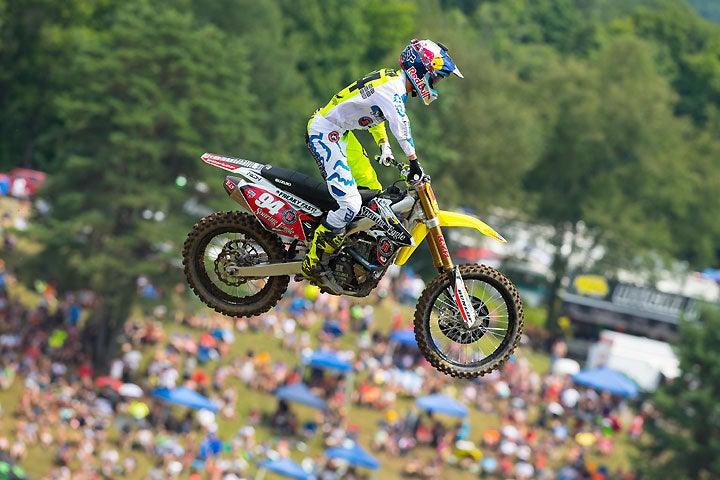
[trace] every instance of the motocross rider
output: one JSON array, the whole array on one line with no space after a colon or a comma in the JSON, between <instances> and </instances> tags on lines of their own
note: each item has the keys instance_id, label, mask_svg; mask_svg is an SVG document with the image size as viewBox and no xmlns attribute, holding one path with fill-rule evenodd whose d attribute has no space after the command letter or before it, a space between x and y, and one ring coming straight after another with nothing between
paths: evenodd
<instances>
[{"instance_id":1,"label":"motocross rider","mask_svg":"<svg viewBox=\"0 0 720 480\"><path fill-rule=\"evenodd\" d=\"M371 73L348 86L333 97L329 103L314 113L307 126L306 143L318 166L332 196L340 207L331 211L315 231L311 246L302 264L302 274L311 279L321 271L320 263L326 255L331 255L343 244L346 226L357 214L362 206L358 186L381 191L382 187L363 147L351 131L357 129L368 129L381 150L378 162L389 167L394 159L385 126L385 120L409 161L408 181L414 184L422 180L424 173L416 155L409 121L404 104L408 94L420 97L426 106L437 98L436 83L452 74L464 78L447 53L447 48L430 40L413 39L399 56L400 70L385 69Z\"/></svg>"}]
</instances>

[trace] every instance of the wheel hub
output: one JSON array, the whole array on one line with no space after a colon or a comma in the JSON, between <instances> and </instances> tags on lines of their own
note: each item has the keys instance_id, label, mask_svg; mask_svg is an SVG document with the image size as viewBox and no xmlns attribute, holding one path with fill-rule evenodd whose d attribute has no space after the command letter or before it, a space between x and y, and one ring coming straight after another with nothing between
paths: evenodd
<instances>
[{"instance_id":1,"label":"wheel hub","mask_svg":"<svg viewBox=\"0 0 720 480\"><path fill-rule=\"evenodd\" d=\"M258 263L258 250L247 242L243 240L231 240L226 243L214 262L215 272L218 278L227 285L232 286L238 286L247 282L249 278L234 275L234 271L240 267L252 266Z\"/></svg>"},{"instance_id":2,"label":"wheel hub","mask_svg":"<svg viewBox=\"0 0 720 480\"><path fill-rule=\"evenodd\" d=\"M490 320L489 311L485 303L478 298L472 296L471 303L475 313L476 320L474 324L468 327L457 309L448 312L439 319L438 324L441 331L445 336L456 343L465 344L470 344L479 340L486 332Z\"/></svg>"}]
</instances>

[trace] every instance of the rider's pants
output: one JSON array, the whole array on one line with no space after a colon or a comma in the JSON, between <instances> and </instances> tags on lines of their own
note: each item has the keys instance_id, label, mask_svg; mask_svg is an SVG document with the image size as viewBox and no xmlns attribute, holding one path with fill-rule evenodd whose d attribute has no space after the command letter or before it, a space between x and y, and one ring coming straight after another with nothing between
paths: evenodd
<instances>
[{"instance_id":1,"label":"rider's pants","mask_svg":"<svg viewBox=\"0 0 720 480\"><path fill-rule=\"evenodd\" d=\"M323 177L327 183L330 194L337 202L340 208L327 214L326 222L334 228L342 228L356 216L361 207L361 198L358 190L358 186L381 190L382 187L372 166L365 150L351 131L343 131L317 113L309 120L306 139L307 146L317 163Z\"/></svg>"}]
</instances>

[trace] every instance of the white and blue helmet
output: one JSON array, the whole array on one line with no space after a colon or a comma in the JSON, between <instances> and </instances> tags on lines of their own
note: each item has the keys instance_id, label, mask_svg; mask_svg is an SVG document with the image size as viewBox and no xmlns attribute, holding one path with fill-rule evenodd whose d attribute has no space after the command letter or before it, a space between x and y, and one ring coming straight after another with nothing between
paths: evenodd
<instances>
[{"instance_id":1,"label":"white and blue helmet","mask_svg":"<svg viewBox=\"0 0 720 480\"><path fill-rule=\"evenodd\" d=\"M447 48L430 40L423 40L413 39L400 55L399 62L403 70L412 84L416 92L427 106L438 97L438 93L434 86L438 81L452 74L464 78L452 59L447 53Z\"/></svg>"}]
</instances>

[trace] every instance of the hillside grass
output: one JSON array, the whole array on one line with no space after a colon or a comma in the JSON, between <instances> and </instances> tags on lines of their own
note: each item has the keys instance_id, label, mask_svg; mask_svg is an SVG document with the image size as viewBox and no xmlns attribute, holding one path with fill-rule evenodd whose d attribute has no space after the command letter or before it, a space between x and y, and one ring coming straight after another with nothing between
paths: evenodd
<instances>
[{"instance_id":1,"label":"hillside grass","mask_svg":"<svg viewBox=\"0 0 720 480\"><path fill-rule=\"evenodd\" d=\"M238 398L235 419L218 419L219 436L228 442L245 423L248 414L253 408L269 414L275 409L277 402L273 395L251 390L237 379L231 377L226 384L237 390ZM297 355L282 348L281 340L267 333L249 331L242 334L237 333L229 356L206 366L206 370L210 371L220 364L230 362L233 358L242 357L250 348L257 353L265 351L274 362L281 361L292 366L300 362ZM378 424L386 418L387 413L351 404L347 406L350 423L357 431L359 442L368 449ZM17 378L9 390L0 392L0 435L12 439L16 425L14 414L23 390L22 378ZM43 478L53 468L54 448L49 452L37 445L28 447L27 454L21 464L33 479ZM625 433L614 436L616 446L611 455L601 458L591 454L589 459L612 468L630 469L630 457L636 450ZM375 326L379 331L389 332L389 321L395 309L401 309L406 326L412 323L412 308L394 303L390 298L375 308ZM372 452L381 463L381 469L372 473L374 478L383 479L402 478L401 472L407 458ZM494 415L470 409L471 439L478 441L484 430L499 428L501 419ZM295 440L304 443L304 451L293 450L293 459L300 461L303 457L321 458L324 450L321 434L309 439L299 438ZM547 372L550 364L547 354L520 347L517 353L527 358L534 369L541 373ZM37 292L11 282L8 286L11 295L29 307L37 305L39 297ZM201 311L206 308L187 291L172 301L177 308ZM127 480L144 480L154 460L140 452L133 452L138 461L137 473ZM200 332L167 320L164 325L167 336L177 333L199 337ZM450 478L461 480L477 478L478 475L447 465L444 475ZM257 442L272 441L279 435L266 425L256 425ZM291 404L301 423L315 418L316 412L304 405ZM544 310L526 308L527 324L538 326L543 322ZM351 332L339 338L338 349L356 349L357 336ZM414 398L398 398L395 409L401 416L413 406ZM0 210L15 213L19 207L13 199L1 199ZM12 255L32 255L33 246L21 241ZM430 447L418 447L411 453L427 460L435 455ZM458 419L439 416L447 426L453 425ZM118 439L118 432L110 428L109 438L112 442ZM270 480L285 478L266 471L265 478ZM143 346L146 362L154 347ZM148 310L148 305L139 305L135 315ZM256 474L256 467L251 464L251 475ZM558 458L563 458L563 452L559 452ZM181 479L188 478L186 473Z\"/></svg>"}]
</instances>

